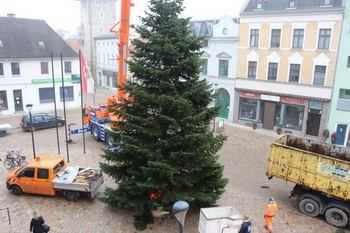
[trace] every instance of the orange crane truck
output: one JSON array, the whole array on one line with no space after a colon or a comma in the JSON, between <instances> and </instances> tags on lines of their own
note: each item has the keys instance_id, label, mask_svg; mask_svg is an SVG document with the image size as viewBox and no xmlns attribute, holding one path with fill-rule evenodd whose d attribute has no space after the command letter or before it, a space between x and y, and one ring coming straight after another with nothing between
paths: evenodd
<instances>
[{"instance_id":1,"label":"orange crane truck","mask_svg":"<svg viewBox=\"0 0 350 233\"><path fill-rule=\"evenodd\" d=\"M24 193L47 195L54 196L57 192L61 192L66 196L67 200L73 202L77 201L81 193L87 193L92 199L103 188L104 178L100 169L88 168L81 168L78 166L67 166L65 160L59 157L44 157L38 156L36 159L30 162L25 166L17 169L8 174L6 183L7 189L12 191L13 194L19 196Z\"/></svg>"},{"instance_id":2,"label":"orange crane truck","mask_svg":"<svg viewBox=\"0 0 350 233\"><path fill-rule=\"evenodd\" d=\"M115 140L107 133L114 130L111 126L110 121L115 121L119 118L109 111L108 107L112 107L114 106L113 102L120 102L126 97L126 93L118 89L117 96L110 96L107 100L107 104L98 105L90 106L85 106L83 112L83 116L84 128L78 129L71 129L71 124L68 125L68 134L71 135L78 134L84 132L90 132L95 140L100 140L106 142L111 148ZM120 21L111 28L110 32L116 33L119 38L119 42L118 46L119 50L118 59L118 85L122 85L125 84L127 77L127 62L129 50L128 47L129 40L130 18L130 8L135 5L129 0L121 0L121 17ZM120 29L116 31L114 29L120 23Z\"/></svg>"}]
</instances>

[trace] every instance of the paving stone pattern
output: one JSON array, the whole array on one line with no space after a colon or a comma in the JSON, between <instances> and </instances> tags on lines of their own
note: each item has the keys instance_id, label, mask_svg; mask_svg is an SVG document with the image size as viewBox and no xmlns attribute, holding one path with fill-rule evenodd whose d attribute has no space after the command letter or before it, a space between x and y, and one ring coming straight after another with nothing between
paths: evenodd
<instances>
[{"instance_id":1,"label":"paving stone pattern","mask_svg":"<svg viewBox=\"0 0 350 233\"><path fill-rule=\"evenodd\" d=\"M225 193L218 201L217 205L234 207L241 214L249 214L253 225L252 232L265 232L263 214L265 206L269 197L274 197L279 207L279 211L273 221L273 226L276 232L318 233L335 233L337 229L327 224L323 217L311 218L302 215L297 208L293 199L288 199L288 195L294 184L277 179L268 180L266 176L267 162L271 142L278 137L276 133L260 129L256 130L243 126L226 123L224 133L228 138L219 154L219 160L225 167L224 174L229 180ZM61 194L53 197L27 194L17 197L6 189L5 181L8 172L1 161L0 168L0 208L10 207L11 225L8 224L7 210L0 210L0 232L9 232L14 233L29 232L29 226L33 210L38 210L50 226L52 233L95 233L99 232L114 233L132 233L139 232L133 227L132 210L112 208L96 199L90 199L85 196L81 196L77 203L68 202ZM69 156L67 153L65 127L59 127L59 146L58 148L55 128L34 131L36 156L61 156L68 160L70 165L78 165L88 167L99 167L101 150L105 145L94 140L89 133L85 134L86 146L86 153L83 152L83 142L82 135L73 135L71 139L77 143L68 145ZM33 160L33 155L31 133L22 131L19 127L20 118L26 112L22 112L9 116L0 116L0 124L9 123L16 128L0 139L0 157L4 158L7 149L13 149L20 150L22 155L26 155L28 160ZM149 226L145 233L174 233L179 232L178 226L172 213L161 218L156 218L155 222ZM198 233L199 209L190 208L186 218L184 233ZM76 123L77 128L81 126L81 120L80 109L68 109L66 118L68 123ZM105 103L107 96L115 94L99 88L95 97L95 103ZM113 180L105 175L105 186L115 187ZM93 104L93 94L88 94L84 97L87 104ZM59 115L64 116L63 111L59 111ZM350 232L348 227L345 232ZM35 105L32 109L35 113Z\"/></svg>"}]
</instances>

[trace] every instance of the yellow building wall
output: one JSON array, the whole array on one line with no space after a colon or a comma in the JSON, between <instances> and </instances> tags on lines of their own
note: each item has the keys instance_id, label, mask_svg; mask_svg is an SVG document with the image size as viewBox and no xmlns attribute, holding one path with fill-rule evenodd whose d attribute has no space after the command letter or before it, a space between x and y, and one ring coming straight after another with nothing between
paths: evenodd
<instances>
[{"instance_id":1,"label":"yellow building wall","mask_svg":"<svg viewBox=\"0 0 350 233\"><path fill-rule=\"evenodd\" d=\"M341 21L336 21L332 30L330 50L317 50L318 34L318 22L307 22L304 35L304 49L292 49L292 44L293 28L291 22L286 22L280 21L283 25L281 32L281 49L270 48L270 38L271 30L269 22L260 23L260 22L240 23L240 36L238 54L237 77L246 79L248 71L248 63L247 56L254 50L259 57L257 64L257 79L263 80L267 80L268 67L267 58L274 50L281 58L279 62L277 81L282 82L288 82L289 76L289 59L295 52L299 53L304 60L301 65L301 70L299 83L304 84L312 84L313 80L313 76L315 65L313 60L323 52L330 60L327 67L325 86L332 86L333 82L335 66L337 57L337 52L341 27ZM260 24L259 47L257 48L249 48L250 35L249 24Z\"/></svg>"}]
</instances>

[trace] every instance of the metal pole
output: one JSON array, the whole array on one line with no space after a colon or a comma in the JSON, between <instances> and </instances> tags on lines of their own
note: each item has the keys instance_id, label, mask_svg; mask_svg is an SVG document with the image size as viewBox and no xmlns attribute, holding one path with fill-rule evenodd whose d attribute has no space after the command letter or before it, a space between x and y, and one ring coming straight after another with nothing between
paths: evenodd
<instances>
[{"instance_id":1,"label":"metal pole","mask_svg":"<svg viewBox=\"0 0 350 233\"><path fill-rule=\"evenodd\" d=\"M85 129L84 122L84 117L83 113L84 109L84 105L82 84L82 55L80 49L79 52L79 57L80 73L80 83L81 99L81 109L82 117L81 121L82 119L83 137L83 147L84 155L86 152L85 138L85 134L84 127Z\"/></svg>"},{"instance_id":2,"label":"metal pole","mask_svg":"<svg viewBox=\"0 0 350 233\"><path fill-rule=\"evenodd\" d=\"M32 116L31 112L29 112L30 118L30 122L31 126L30 128L32 139L32 144L34 159L36 158L35 146L34 139L33 127Z\"/></svg>"},{"instance_id":3,"label":"metal pole","mask_svg":"<svg viewBox=\"0 0 350 233\"><path fill-rule=\"evenodd\" d=\"M61 93L63 98L63 102L64 118L66 119L65 126L66 147L67 155L67 161L69 164L69 154L68 143L67 128L67 123L66 125L67 120L65 102L66 101L65 94L64 77L63 60L63 56L61 51L60 55L61 59L61 66L62 82L62 91Z\"/></svg>"},{"instance_id":4,"label":"metal pole","mask_svg":"<svg viewBox=\"0 0 350 233\"><path fill-rule=\"evenodd\" d=\"M52 69L52 73L53 89L54 105L55 110L56 124L56 132L57 142L58 150L58 154L60 154L59 137L58 128L57 111L56 96L55 92L55 88L54 71L54 67L53 52L51 52L51 57Z\"/></svg>"}]
</instances>

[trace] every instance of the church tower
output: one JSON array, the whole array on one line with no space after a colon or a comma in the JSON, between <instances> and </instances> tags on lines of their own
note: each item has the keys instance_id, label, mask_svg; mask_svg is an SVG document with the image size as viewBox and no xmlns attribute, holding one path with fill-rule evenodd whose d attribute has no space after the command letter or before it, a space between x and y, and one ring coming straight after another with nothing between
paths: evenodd
<instances>
[{"instance_id":1,"label":"church tower","mask_svg":"<svg viewBox=\"0 0 350 233\"><path fill-rule=\"evenodd\" d=\"M81 12L81 24L78 30L78 37L82 44L82 52L90 68L92 75L95 76L95 71L96 59L94 37L109 34L110 30L116 22L116 4L117 0L76 0L81 2L80 6Z\"/></svg>"}]
</instances>

